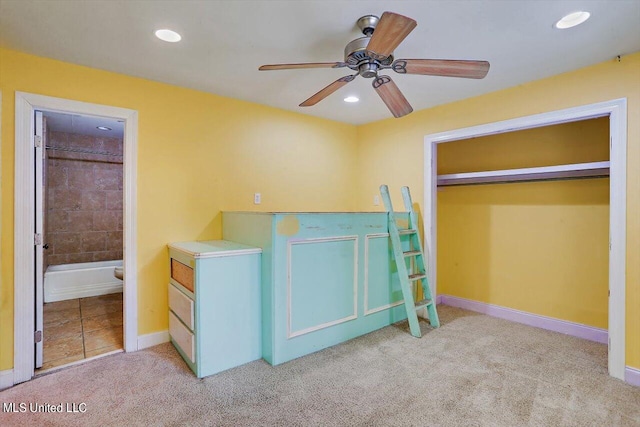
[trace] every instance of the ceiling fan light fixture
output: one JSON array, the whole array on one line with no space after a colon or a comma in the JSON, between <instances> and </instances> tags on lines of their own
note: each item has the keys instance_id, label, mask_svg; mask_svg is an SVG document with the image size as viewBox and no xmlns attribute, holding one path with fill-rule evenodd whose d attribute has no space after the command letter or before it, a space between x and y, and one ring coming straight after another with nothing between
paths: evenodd
<instances>
[{"instance_id":1,"label":"ceiling fan light fixture","mask_svg":"<svg viewBox=\"0 0 640 427\"><path fill-rule=\"evenodd\" d=\"M590 13L585 11L578 11L569 14L565 16L555 23L555 28L560 29L566 29L574 27L583 23L590 18Z\"/></svg>"},{"instance_id":2,"label":"ceiling fan light fixture","mask_svg":"<svg viewBox=\"0 0 640 427\"><path fill-rule=\"evenodd\" d=\"M167 29L160 29L155 32L155 36L161 40L167 42L173 43L178 42L182 39L181 35L174 31Z\"/></svg>"},{"instance_id":3,"label":"ceiling fan light fixture","mask_svg":"<svg viewBox=\"0 0 640 427\"><path fill-rule=\"evenodd\" d=\"M372 15L363 16L356 23L366 36L348 42L344 51L344 62L304 63L274 64L259 66L258 71L315 68L348 68L357 73L344 76L331 83L301 103L299 107L309 107L315 105L359 76L372 79L372 86L393 115L397 118L411 113L413 109L398 87L388 75L379 75L378 72L389 69L399 74L410 74L481 79L487 75L490 65L488 61L470 60L408 59L394 59L393 52L417 25L416 21L411 18L392 12L385 11L379 19ZM360 101L356 96L348 96L342 99L349 104Z\"/></svg>"}]
</instances>

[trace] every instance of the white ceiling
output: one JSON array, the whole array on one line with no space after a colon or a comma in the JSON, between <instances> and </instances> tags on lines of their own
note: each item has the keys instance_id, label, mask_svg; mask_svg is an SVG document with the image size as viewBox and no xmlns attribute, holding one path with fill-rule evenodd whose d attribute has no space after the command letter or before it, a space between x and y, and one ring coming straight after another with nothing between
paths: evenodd
<instances>
[{"instance_id":1,"label":"white ceiling","mask_svg":"<svg viewBox=\"0 0 640 427\"><path fill-rule=\"evenodd\" d=\"M358 18L367 14L381 15L386 9L414 18L419 25L394 52L396 58L476 59L491 61L491 70L484 80L390 74L411 104L417 110L494 91L579 68L640 50L640 0L530 0L310 1L251 0L237 1L168 1L114 0L72 1L0 0L0 46L65 61L136 76L349 123L360 124L392 116L371 86L371 80L359 77L314 107L298 107L299 103L338 78L351 73L346 68L273 71L257 71L260 64L343 61L344 45L361 35L355 24ZM568 30L559 31L552 26L561 16L577 10L587 10L593 15L585 24ZM171 28L183 36L182 42L171 44L156 39L153 34L158 28ZM353 105L342 101L348 95L357 95L362 101Z\"/></svg>"},{"instance_id":2,"label":"white ceiling","mask_svg":"<svg viewBox=\"0 0 640 427\"><path fill-rule=\"evenodd\" d=\"M124 138L124 121L101 117L89 116L52 112L44 112L43 114L47 119L47 124L50 131L71 133L83 135L88 135L97 137L114 138ZM96 128L99 126L110 128L110 130L101 130Z\"/></svg>"}]
</instances>

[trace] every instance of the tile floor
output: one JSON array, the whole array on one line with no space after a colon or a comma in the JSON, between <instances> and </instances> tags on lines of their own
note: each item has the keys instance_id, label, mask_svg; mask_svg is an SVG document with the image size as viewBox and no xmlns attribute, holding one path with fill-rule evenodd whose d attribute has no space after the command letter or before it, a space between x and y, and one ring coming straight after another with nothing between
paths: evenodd
<instances>
[{"instance_id":1,"label":"tile floor","mask_svg":"<svg viewBox=\"0 0 640 427\"><path fill-rule=\"evenodd\" d=\"M101 296L68 300L44 304L44 330L43 363L42 370L48 369L123 348L123 330L122 293L115 293Z\"/></svg>"}]
</instances>

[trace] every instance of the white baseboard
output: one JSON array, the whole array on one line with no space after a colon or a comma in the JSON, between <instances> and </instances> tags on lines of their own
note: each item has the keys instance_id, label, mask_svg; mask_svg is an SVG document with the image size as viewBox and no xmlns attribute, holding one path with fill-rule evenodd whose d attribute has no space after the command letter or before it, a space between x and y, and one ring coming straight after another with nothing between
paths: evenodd
<instances>
[{"instance_id":1,"label":"white baseboard","mask_svg":"<svg viewBox=\"0 0 640 427\"><path fill-rule=\"evenodd\" d=\"M608 344L608 330L544 316L529 313L509 308L447 295L440 295L441 300L441 304L457 307L520 323L577 337L604 344Z\"/></svg>"},{"instance_id":2,"label":"white baseboard","mask_svg":"<svg viewBox=\"0 0 640 427\"><path fill-rule=\"evenodd\" d=\"M138 336L138 350L140 350L158 345L163 343L170 342L169 331L167 330L157 332Z\"/></svg>"},{"instance_id":3,"label":"white baseboard","mask_svg":"<svg viewBox=\"0 0 640 427\"><path fill-rule=\"evenodd\" d=\"M0 371L0 390L4 390L5 389L13 386L14 385L13 378L13 369L8 369L10 370L6 370Z\"/></svg>"},{"instance_id":4,"label":"white baseboard","mask_svg":"<svg viewBox=\"0 0 640 427\"><path fill-rule=\"evenodd\" d=\"M625 382L626 382L632 385L640 387L640 369L638 369L627 366L625 370Z\"/></svg>"}]
</instances>

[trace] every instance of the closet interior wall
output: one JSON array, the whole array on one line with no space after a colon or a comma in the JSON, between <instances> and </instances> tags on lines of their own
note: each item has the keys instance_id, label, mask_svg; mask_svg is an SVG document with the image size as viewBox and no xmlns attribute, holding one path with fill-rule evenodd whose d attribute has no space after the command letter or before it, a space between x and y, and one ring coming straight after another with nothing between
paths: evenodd
<instances>
[{"instance_id":1,"label":"closet interior wall","mask_svg":"<svg viewBox=\"0 0 640 427\"><path fill-rule=\"evenodd\" d=\"M437 270L438 293L496 305L604 329L608 328L609 177L438 187L437 204L438 261ZM437 145L438 175L604 161L609 161L609 117L593 119L451 142Z\"/></svg>"}]
</instances>

